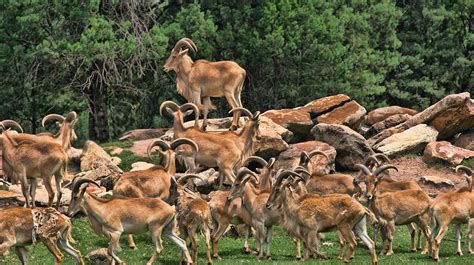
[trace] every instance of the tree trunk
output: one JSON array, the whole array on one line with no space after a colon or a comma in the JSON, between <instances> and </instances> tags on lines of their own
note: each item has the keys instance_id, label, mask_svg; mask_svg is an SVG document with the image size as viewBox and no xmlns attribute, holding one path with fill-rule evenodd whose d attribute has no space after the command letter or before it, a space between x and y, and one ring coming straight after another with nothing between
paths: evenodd
<instances>
[{"instance_id":1,"label":"tree trunk","mask_svg":"<svg viewBox=\"0 0 474 265\"><path fill-rule=\"evenodd\" d=\"M89 119L89 138L99 143L102 143L108 141L110 136L109 132L108 117L107 106L108 108L108 98L107 87L106 85L102 85L98 82L93 82L90 87L88 91L88 100L90 108Z\"/></svg>"}]
</instances>

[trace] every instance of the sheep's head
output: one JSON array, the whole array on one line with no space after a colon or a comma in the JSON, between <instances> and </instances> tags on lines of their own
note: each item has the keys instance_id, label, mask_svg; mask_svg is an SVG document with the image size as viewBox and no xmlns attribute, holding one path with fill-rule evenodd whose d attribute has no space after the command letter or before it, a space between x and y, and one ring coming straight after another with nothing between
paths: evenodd
<instances>
[{"instance_id":1,"label":"sheep's head","mask_svg":"<svg viewBox=\"0 0 474 265\"><path fill-rule=\"evenodd\" d=\"M197 52L197 48L196 46L192 40L188 38L183 38L178 41L173 49L172 48L171 54L167 60L166 61L163 68L165 72L169 72L169 71L173 70L178 73L178 68L181 63L183 59L187 54L189 49L190 49L195 53ZM180 49L183 47L188 47L185 49Z\"/></svg>"},{"instance_id":2,"label":"sheep's head","mask_svg":"<svg viewBox=\"0 0 474 265\"><path fill-rule=\"evenodd\" d=\"M281 205L284 195L284 190L289 186L291 182L287 181L286 180L291 176L296 176L296 177L304 179L301 175L294 171L288 170L280 170L277 174L276 180L268 198L266 204L266 208L268 209L272 209L276 204L277 206Z\"/></svg>"},{"instance_id":3,"label":"sheep's head","mask_svg":"<svg viewBox=\"0 0 474 265\"><path fill-rule=\"evenodd\" d=\"M311 175L325 175L330 173L331 169L330 165L329 164L329 158L324 152L317 150L313 150L313 151L308 154L308 153L304 151L301 153L299 165L307 168Z\"/></svg>"},{"instance_id":4,"label":"sheep's head","mask_svg":"<svg viewBox=\"0 0 474 265\"><path fill-rule=\"evenodd\" d=\"M463 173L463 174L467 181L468 185L468 189L472 191L472 176L473 172L471 168L470 168L466 166L460 165L456 167L456 171L458 174L461 170Z\"/></svg>"},{"instance_id":5,"label":"sheep's head","mask_svg":"<svg viewBox=\"0 0 474 265\"><path fill-rule=\"evenodd\" d=\"M83 185L86 184L92 184L100 188L100 185L94 181L90 179L84 178L74 178L71 184L72 189L71 194L71 200L67 211L67 215L71 217L72 217L80 211L85 211L83 210L84 192L85 194L87 187L88 189L88 185Z\"/></svg>"},{"instance_id":6,"label":"sheep's head","mask_svg":"<svg viewBox=\"0 0 474 265\"><path fill-rule=\"evenodd\" d=\"M250 180L252 180L254 185L257 185L258 183L256 174L252 171L245 167L242 167L237 173L237 175L232 185L229 196L228 195L227 199L230 203L234 198L238 198L242 197L246 183Z\"/></svg>"},{"instance_id":7,"label":"sheep's head","mask_svg":"<svg viewBox=\"0 0 474 265\"><path fill-rule=\"evenodd\" d=\"M198 151L198 145L193 141L189 139L185 138L178 138L169 144L160 139L158 139L150 143L147 149L148 157L152 158L151 150L155 147L159 147L158 150L162 159L161 162L162 166L168 170L170 170L170 165L174 160L178 151L181 152L181 150L176 150L182 145L189 145L191 149L191 153L192 153L194 158ZM174 170L176 169L171 169Z\"/></svg>"},{"instance_id":8,"label":"sheep's head","mask_svg":"<svg viewBox=\"0 0 474 265\"><path fill-rule=\"evenodd\" d=\"M229 111L229 114L234 114L234 112L240 112L245 115L249 117L249 119L244 126L244 130L246 130L254 132L253 138L254 136L255 140L260 140L260 132L259 128L260 122L260 114L262 114L258 111L252 114L248 109L241 107L237 107L232 109Z\"/></svg>"},{"instance_id":9,"label":"sheep's head","mask_svg":"<svg viewBox=\"0 0 474 265\"><path fill-rule=\"evenodd\" d=\"M171 115L173 117L175 125L175 127L178 123L179 125L184 127L184 118L189 115L193 113L195 114L195 127L198 127L198 122L200 113L198 108L195 104L191 103L187 103L180 106L178 106L175 102L171 101L164 101L160 106L160 115L163 116L165 111Z\"/></svg>"},{"instance_id":10,"label":"sheep's head","mask_svg":"<svg viewBox=\"0 0 474 265\"><path fill-rule=\"evenodd\" d=\"M10 120L2 120L4 121L0 121L0 126L2 127L2 131L7 129L8 128L15 128L17 129L19 133L23 133L23 129L20 124L19 125L16 121Z\"/></svg>"},{"instance_id":11,"label":"sheep's head","mask_svg":"<svg viewBox=\"0 0 474 265\"><path fill-rule=\"evenodd\" d=\"M76 112L72 111L65 116L67 117L57 114L50 114L45 116L42 120L42 126L45 127L46 123L51 120L55 120L59 126L60 128L60 134L63 134L65 137L62 139L67 140L70 142L64 143L66 147L70 147L71 142L77 140L77 136L74 129L75 129L75 125L78 121L79 120Z\"/></svg>"},{"instance_id":12,"label":"sheep's head","mask_svg":"<svg viewBox=\"0 0 474 265\"><path fill-rule=\"evenodd\" d=\"M374 171L371 171L367 166L360 164L356 164L355 167L360 170L363 176L364 181L366 185L366 195L367 199L371 200L373 197L379 181L383 176L380 176L381 173L388 169L394 169L397 171L399 170L393 165L387 164L389 165L384 165L378 168Z\"/></svg>"}]
</instances>

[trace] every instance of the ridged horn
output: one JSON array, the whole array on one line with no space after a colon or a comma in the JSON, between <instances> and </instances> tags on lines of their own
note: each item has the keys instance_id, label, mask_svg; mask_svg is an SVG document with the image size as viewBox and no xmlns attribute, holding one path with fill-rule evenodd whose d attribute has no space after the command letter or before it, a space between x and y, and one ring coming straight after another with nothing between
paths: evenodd
<instances>
[{"instance_id":1,"label":"ridged horn","mask_svg":"<svg viewBox=\"0 0 474 265\"><path fill-rule=\"evenodd\" d=\"M43 128L44 127L45 127L46 122L52 119L55 120L56 120L62 123L66 118L63 116L59 114L50 114L48 115L47 115L43 118L41 123Z\"/></svg>"},{"instance_id":2,"label":"ridged horn","mask_svg":"<svg viewBox=\"0 0 474 265\"><path fill-rule=\"evenodd\" d=\"M199 175L193 174L187 174L181 177L177 180L177 183L181 185L185 185L188 180L191 179L198 179L202 180L202 179Z\"/></svg>"},{"instance_id":3,"label":"ridged horn","mask_svg":"<svg viewBox=\"0 0 474 265\"><path fill-rule=\"evenodd\" d=\"M358 169L364 173L365 175L364 177L372 174L371 170L366 166L362 164L357 164L354 166L357 170Z\"/></svg>"},{"instance_id":4,"label":"ridged horn","mask_svg":"<svg viewBox=\"0 0 474 265\"><path fill-rule=\"evenodd\" d=\"M375 163L377 167L380 166L380 162L376 157L375 155L372 155L368 157L367 158L364 162L365 167L366 166L369 166L371 162Z\"/></svg>"},{"instance_id":5,"label":"ridged horn","mask_svg":"<svg viewBox=\"0 0 474 265\"><path fill-rule=\"evenodd\" d=\"M388 169L396 169L394 170L398 171L398 168L396 166L392 165L388 164L390 165L384 165L376 169L373 174L375 175L373 176L377 176L384 171Z\"/></svg>"},{"instance_id":6,"label":"ridged horn","mask_svg":"<svg viewBox=\"0 0 474 265\"><path fill-rule=\"evenodd\" d=\"M76 112L74 111L72 111L68 113L65 118L68 122L73 122L77 120L77 116L78 117Z\"/></svg>"},{"instance_id":7,"label":"ridged horn","mask_svg":"<svg viewBox=\"0 0 474 265\"><path fill-rule=\"evenodd\" d=\"M195 115L195 125L197 125L199 121L200 113L200 111L196 104L192 103L185 103L179 107L179 110L183 113L189 110L193 110L193 111Z\"/></svg>"},{"instance_id":8,"label":"ridged horn","mask_svg":"<svg viewBox=\"0 0 474 265\"><path fill-rule=\"evenodd\" d=\"M169 108L174 111L178 111L180 107L174 102L172 101L167 101L163 102L160 106L160 115L163 116L163 110L165 110L165 108Z\"/></svg>"},{"instance_id":9,"label":"ridged horn","mask_svg":"<svg viewBox=\"0 0 474 265\"><path fill-rule=\"evenodd\" d=\"M191 39L187 38L182 38L177 42L172 50L172 52L176 53L180 51L181 47L185 46L189 48L195 53L197 52L197 47L193 41Z\"/></svg>"},{"instance_id":10,"label":"ridged horn","mask_svg":"<svg viewBox=\"0 0 474 265\"><path fill-rule=\"evenodd\" d=\"M235 111L239 111L243 113L251 119L255 118L254 117L254 116L248 109L241 107L236 107L238 108L234 108L229 111L229 114L233 114Z\"/></svg>"},{"instance_id":11,"label":"ridged horn","mask_svg":"<svg viewBox=\"0 0 474 265\"><path fill-rule=\"evenodd\" d=\"M171 149L171 146L167 143L162 140L158 139L152 142L151 142L147 148L147 153L150 158L151 158L151 151L153 147L158 146L159 146L162 151L165 151Z\"/></svg>"},{"instance_id":12,"label":"ridged horn","mask_svg":"<svg viewBox=\"0 0 474 265\"><path fill-rule=\"evenodd\" d=\"M455 170L457 174L458 173L460 172L458 171L463 171L469 176L471 176L473 172L472 169L469 168L469 167L462 165L458 165L460 166L457 166Z\"/></svg>"},{"instance_id":13,"label":"ridged horn","mask_svg":"<svg viewBox=\"0 0 474 265\"><path fill-rule=\"evenodd\" d=\"M390 158L386 155L382 153L377 153L372 156L376 157L379 161L382 160L386 163L390 163ZM378 163L381 164L383 163Z\"/></svg>"},{"instance_id":14,"label":"ridged horn","mask_svg":"<svg viewBox=\"0 0 474 265\"><path fill-rule=\"evenodd\" d=\"M260 167L266 167L268 164L268 162L264 159L258 156L251 156L247 158L244 164L247 165L253 162L259 163Z\"/></svg>"},{"instance_id":15,"label":"ridged horn","mask_svg":"<svg viewBox=\"0 0 474 265\"><path fill-rule=\"evenodd\" d=\"M276 160L273 156L272 158L270 158L267 164L267 168L272 168L273 167Z\"/></svg>"},{"instance_id":16,"label":"ridged horn","mask_svg":"<svg viewBox=\"0 0 474 265\"><path fill-rule=\"evenodd\" d=\"M291 176L296 176L303 179L304 181L304 179L301 175L294 171L290 170L283 170L277 175L275 183L275 186L277 186L281 185L282 181L287 178Z\"/></svg>"},{"instance_id":17,"label":"ridged horn","mask_svg":"<svg viewBox=\"0 0 474 265\"><path fill-rule=\"evenodd\" d=\"M257 178L256 174L252 171L249 169L245 167L243 167L238 170L236 177L234 181L234 183L241 182L244 176L249 175L253 176L253 177Z\"/></svg>"},{"instance_id":18,"label":"ridged horn","mask_svg":"<svg viewBox=\"0 0 474 265\"><path fill-rule=\"evenodd\" d=\"M194 155L195 154L199 151L198 145L193 140L186 138L179 138L175 140L169 145L171 149L175 150L178 146L185 144L189 145L192 147Z\"/></svg>"},{"instance_id":19,"label":"ridged horn","mask_svg":"<svg viewBox=\"0 0 474 265\"><path fill-rule=\"evenodd\" d=\"M82 184L87 183L91 183L95 185L100 188L100 185L96 182L93 180L85 178L81 178L81 179L76 180L72 187L71 195L72 194L77 194L78 191Z\"/></svg>"},{"instance_id":20,"label":"ridged horn","mask_svg":"<svg viewBox=\"0 0 474 265\"><path fill-rule=\"evenodd\" d=\"M5 129L7 128L14 127L15 127L22 133L24 132L23 129L20 124L13 120L4 120L0 122Z\"/></svg>"}]
</instances>

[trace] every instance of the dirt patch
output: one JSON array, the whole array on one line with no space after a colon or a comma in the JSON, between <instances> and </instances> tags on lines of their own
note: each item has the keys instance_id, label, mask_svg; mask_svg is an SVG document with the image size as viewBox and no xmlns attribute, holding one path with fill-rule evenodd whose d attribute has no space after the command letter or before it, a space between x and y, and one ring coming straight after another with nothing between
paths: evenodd
<instances>
[{"instance_id":1,"label":"dirt patch","mask_svg":"<svg viewBox=\"0 0 474 265\"><path fill-rule=\"evenodd\" d=\"M145 140L134 141L133 143L133 146L125 150L128 150L135 154L137 156L144 157L148 157L147 153L147 149L150 143L157 139L147 139Z\"/></svg>"}]
</instances>

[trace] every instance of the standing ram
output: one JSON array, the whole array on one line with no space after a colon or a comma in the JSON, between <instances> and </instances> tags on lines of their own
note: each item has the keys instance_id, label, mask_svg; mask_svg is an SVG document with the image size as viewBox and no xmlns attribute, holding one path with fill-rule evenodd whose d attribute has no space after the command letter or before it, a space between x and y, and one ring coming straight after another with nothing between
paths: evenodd
<instances>
[{"instance_id":1,"label":"standing ram","mask_svg":"<svg viewBox=\"0 0 474 265\"><path fill-rule=\"evenodd\" d=\"M164 71L167 72L174 70L177 74L176 80L178 93L185 97L188 102L196 104L203 113L203 119L202 129L205 130L207 123L207 116L210 109L215 109L210 99L212 97L221 97L225 96L232 109L242 107L241 98L241 93L246 76L246 71L233 61L228 61L210 62L206 60L198 60L194 62L188 54L190 48L195 54L197 51L197 47L191 39L187 38L183 38L176 43L172 51L170 56L164 65ZM235 130L237 129L240 116L240 112L234 112L232 125L230 129Z\"/></svg>"}]
</instances>

